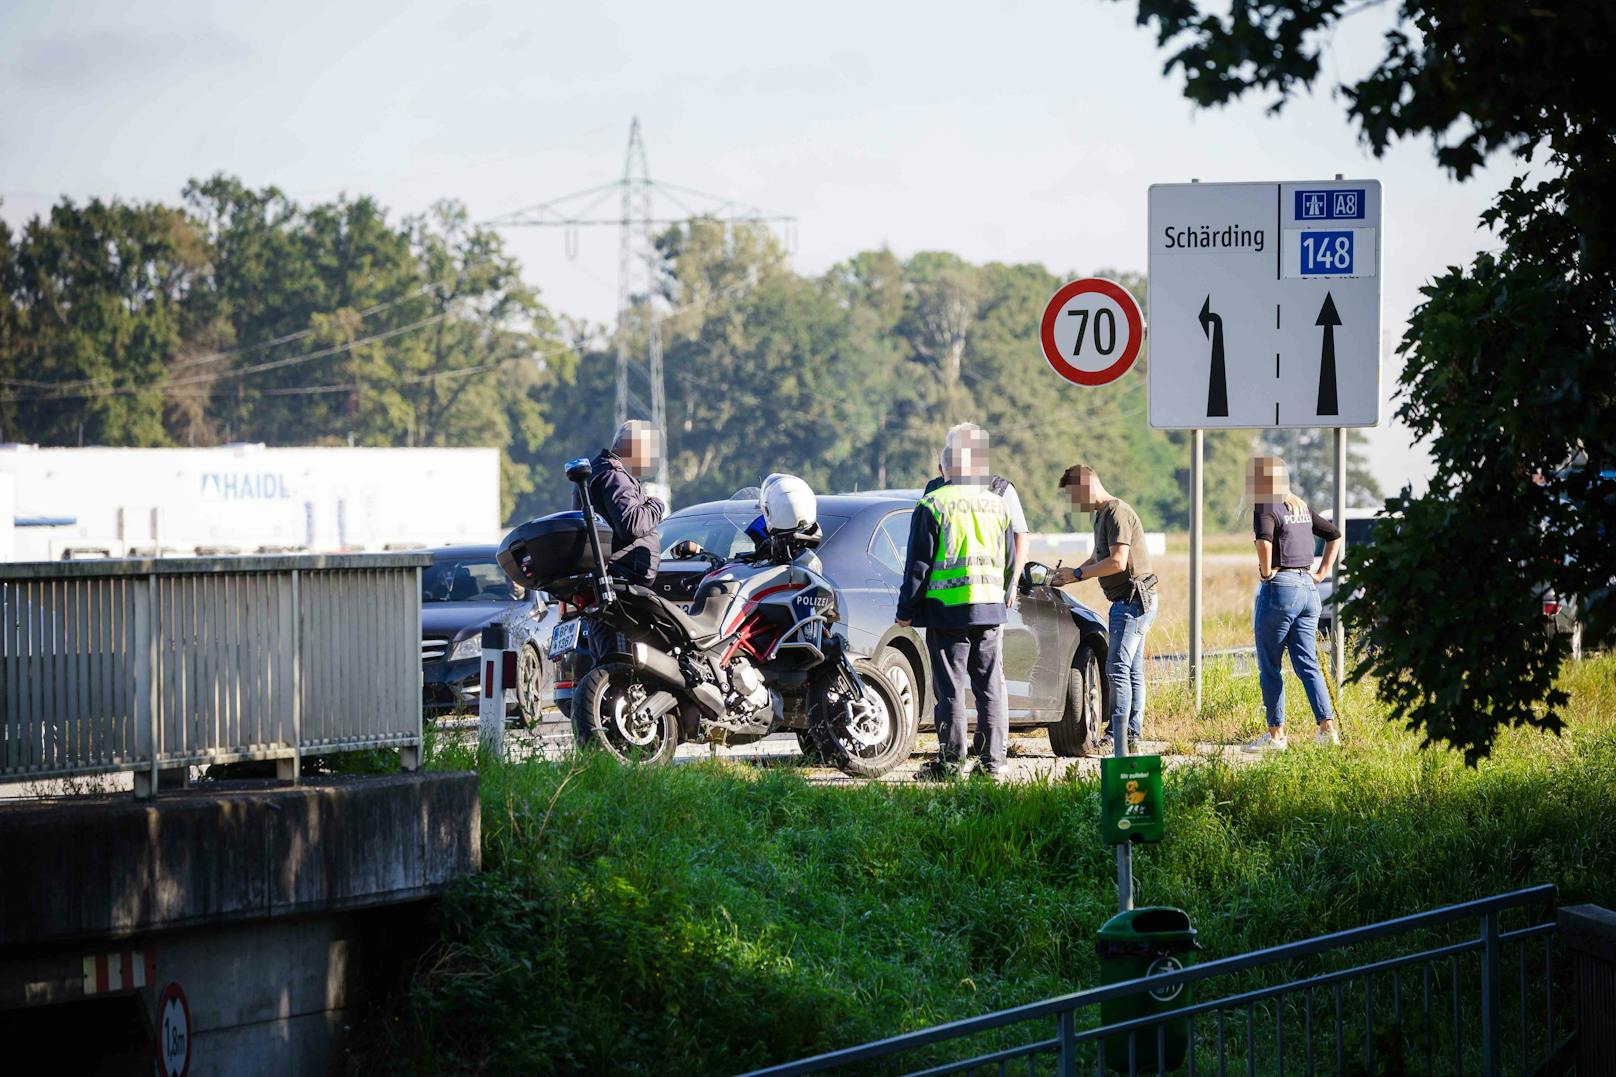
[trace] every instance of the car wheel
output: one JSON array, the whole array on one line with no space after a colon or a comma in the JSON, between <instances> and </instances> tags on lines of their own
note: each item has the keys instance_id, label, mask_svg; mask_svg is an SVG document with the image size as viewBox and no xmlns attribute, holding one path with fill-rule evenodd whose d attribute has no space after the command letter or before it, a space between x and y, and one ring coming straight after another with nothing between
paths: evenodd
<instances>
[{"instance_id":1,"label":"car wheel","mask_svg":"<svg viewBox=\"0 0 1616 1077\"><path fill-rule=\"evenodd\" d=\"M882 649L874 659L874 664L893 686L903 710L909 728L918 730L923 697L917 672L907 656L898 648L890 646Z\"/></svg>"},{"instance_id":2,"label":"car wheel","mask_svg":"<svg viewBox=\"0 0 1616 1077\"><path fill-rule=\"evenodd\" d=\"M1097 743L1101 738L1104 720L1105 692L1100 656L1094 647L1086 644L1077 652L1070 672L1062 717L1060 721L1048 727L1051 748L1057 757L1080 757L1092 754Z\"/></svg>"},{"instance_id":3,"label":"car wheel","mask_svg":"<svg viewBox=\"0 0 1616 1077\"><path fill-rule=\"evenodd\" d=\"M530 642L523 645L519 652L516 691L519 722L525 729L536 729L542 719L544 684L544 663L537 645Z\"/></svg>"}]
</instances>

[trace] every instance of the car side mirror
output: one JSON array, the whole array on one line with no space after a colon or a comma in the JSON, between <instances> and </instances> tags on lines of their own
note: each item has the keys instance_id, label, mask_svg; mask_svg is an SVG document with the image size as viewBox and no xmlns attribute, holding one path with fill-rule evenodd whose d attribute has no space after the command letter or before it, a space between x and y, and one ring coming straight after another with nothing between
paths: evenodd
<instances>
[{"instance_id":1,"label":"car side mirror","mask_svg":"<svg viewBox=\"0 0 1616 1077\"><path fill-rule=\"evenodd\" d=\"M1053 576L1052 570L1047 566L1038 562L1028 562L1022 569L1022 587L1024 591L1048 585Z\"/></svg>"}]
</instances>

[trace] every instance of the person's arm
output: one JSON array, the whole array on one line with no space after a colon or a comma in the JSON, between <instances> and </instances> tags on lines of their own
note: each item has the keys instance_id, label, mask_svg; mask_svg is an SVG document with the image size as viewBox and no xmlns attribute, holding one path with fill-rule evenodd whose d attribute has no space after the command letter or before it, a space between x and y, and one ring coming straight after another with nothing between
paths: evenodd
<instances>
[{"instance_id":1,"label":"person's arm","mask_svg":"<svg viewBox=\"0 0 1616 1077\"><path fill-rule=\"evenodd\" d=\"M1022 567L1027 563L1030 544L1029 531L1019 496L1013 484L1007 484L1003 495L1009 519L1009 530L1011 535L1010 560L1007 573L1006 606L1012 609L1016 608L1019 597L1018 588Z\"/></svg>"},{"instance_id":2,"label":"person's arm","mask_svg":"<svg viewBox=\"0 0 1616 1077\"><path fill-rule=\"evenodd\" d=\"M1273 562L1273 544L1271 540L1259 538L1254 540L1260 578L1266 581L1274 575Z\"/></svg>"},{"instance_id":3,"label":"person's arm","mask_svg":"<svg viewBox=\"0 0 1616 1077\"><path fill-rule=\"evenodd\" d=\"M1312 514L1312 531L1315 536L1324 539L1325 543L1318 569L1312 574L1315 582L1321 582L1329 575L1344 545L1342 532L1327 518L1317 514Z\"/></svg>"},{"instance_id":4,"label":"person's arm","mask_svg":"<svg viewBox=\"0 0 1616 1077\"><path fill-rule=\"evenodd\" d=\"M645 494L643 488L624 475L613 475L607 491L610 520L627 540L639 539L656 532L667 508L660 499Z\"/></svg>"},{"instance_id":5,"label":"person's arm","mask_svg":"<svg viewBox=\"0 0 1616 1077\"><path fill-rule=\"evenodd\" d=\"M1103 559L1093 554L1073 571L1061 569L1057 574L1057 581L1063 583L1126 572L1130 554L1129 544L1122 541L1121 526L1114 512L1105 517L1102 524L1109 552Z\"/></svg>"},{"instance_id":6,"label":"person's arm","mask_svg":"<svg viewBox=\"0 0 1616 1077\"><path fill-rule=\"evenodd\" d=\"M1275 573L1273 553L1277 518L1271 513L1264 512L1262 505L1253 508L1254 546L1257 558L1259 577L1265 581L1271 578Z\"/></svg>"},{"instance_id":7,"label":"person's arm","mask_svg":"<svg viewBox=\"0 0 1616 1077\"><path fill-rule=\"evenodd\" d=\"M938 543L938 526L936 518L923 505L917 505L912 517L904 575L898 598L895 622L906 627L912 623L918 604L924 597Z\"/></svg>"}]
</instances>

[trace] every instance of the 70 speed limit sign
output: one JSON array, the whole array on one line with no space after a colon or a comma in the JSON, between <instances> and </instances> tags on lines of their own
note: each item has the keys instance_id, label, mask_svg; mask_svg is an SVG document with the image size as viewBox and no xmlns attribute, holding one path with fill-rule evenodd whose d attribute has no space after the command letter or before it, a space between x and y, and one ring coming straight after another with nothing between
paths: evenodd
<instances>
[{"instance_id":1,"label":"70 speed limit sign","mask_svg":"<svg viewBox=\"0 0 1616 1077\"><path fill-rule=\"evenodd\" d=\"M1043 354L1052 369L1067 381L1083 386L1100 386L1116 380L1130 368L1140 352L1144 335L1144 322L1135 298L1121 284L1102 278L1083 278L1066 284L1057 291L1046 306L1040 325L1040 338Z\"/></svg>"}]
</instances>

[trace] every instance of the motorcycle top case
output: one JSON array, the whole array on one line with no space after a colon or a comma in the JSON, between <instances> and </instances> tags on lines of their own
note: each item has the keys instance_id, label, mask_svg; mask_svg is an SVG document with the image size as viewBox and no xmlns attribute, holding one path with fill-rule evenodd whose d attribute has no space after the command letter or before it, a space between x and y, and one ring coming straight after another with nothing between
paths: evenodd
<instances>
[{"instance_id":1,"label":"motorcycle top case","mask_svg":"<svg viewBox=\"0 0 1616 1077\"><path fill-rule=\"evenodd\" d=\"M512 529L501 543L496 556L498 564L513 582L530 589L541 589L560 580L589 573L594 569L593 557L583 512L568 511L533 519ZM611 530L597 517L594 522L603 553L609 554L612 541Z\"/></svg>"}]
</instances>

